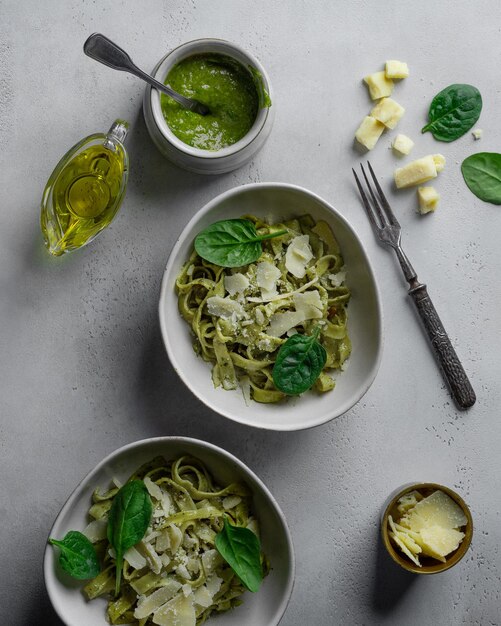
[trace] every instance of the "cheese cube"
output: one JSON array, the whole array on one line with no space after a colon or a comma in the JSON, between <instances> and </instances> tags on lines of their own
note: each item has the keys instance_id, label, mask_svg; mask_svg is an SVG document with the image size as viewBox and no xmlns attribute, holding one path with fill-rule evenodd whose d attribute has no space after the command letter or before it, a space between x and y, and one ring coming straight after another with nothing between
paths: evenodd
<instances>
[{"instance_id":1,"label":"cheese cube","mask_svg":"<svg viewBox=\"0 0 501 626\"><path fill-rule=\"evenodd\" d=\"M391 98L382 98L375 106L369 115L384 124L387 128L394 129L405 112L404 108Z\"/></svg>"},{"instance_id":2,"label":"cheese cube","mask_svg":"<svg viewBox=\"0 0 501 626\"><path fill-rule=\"evenodd\" d=\"M472 134L475 140L480 140L483 134L483 130L481 129L476 129L472 131Z\"/></svg>"},{"instance_id":3,"label":"cheese cube","mask_svg":"<svg viewBox=\"0 0 501 626\"><path fill-rule=\"evenodd\" d=\"M390 96L393 90L394 84L392 80L387 77L384 71L380 71L369 75L364 78L369 90L370 96L374 101L380 98Z\"/></svg>"},{"instance_id":4,"label":"cheese cube","mask_svg":"<svg viewBox=\"0 0 501 626\"><path fill-rule=\"evenodd\" d=\"M416 160L401 168L397 168L394 173L395 184L397 188L404 188L423 183L436 177L437 175L437 170L435 161L433 155L429 155L420 159Z\"/></svg>"},{"instance_id":5,"label":"cheese cube","mask_svg":"<svg viewBox=\"0 0 501 626\"><path fill-rule=\"evenodd\" d=\"M440 154L434 154L433 157L435 164L437 172L441 172L445 168L446 160L444 156Z\"/></svg>"},{"instance_id":6,"label":"cheese cube","mask_svg":"<svg viewBox=\"0 0 501 626\"><path fill-rule=\"evenodd\" d=\"M408 137L402 134L398 134L393 141L392 146L393 150L401 155L408 155L411 151L415 143Z\"/></svg>"},{"instance_id":7,"label":"cheese cube","mask_svg":"<svg viewBox=\"0 0 501 626\"><path fill-rule=\"evenodd\" d=\"M409 76L409 71L407 63L394 60L387 60L385 67L385 74L387 78L392 79L403 79Z\"/></svg>"},{"instance_id":8,"label":"cheese cube","mask_svg":"<svg viewBox=\"0 0 501 626\"><path fill-rule=\"evenodd\" d=\"M355 134L355 139L368 150L373 149L382 133L385 128L384 124L378 121L374 118L370 116L365 116Z\"/></svg>"},{"instance_id":9,"label":"cheese cube","mask_svg":"<svg viewBox=\"0 0 501 626\"><path fill-rule=\"evenodd\" d=\"M419 207L419 213L424 214L435 211L436 207L437 207L440 196L435 189L431 185L426 187L419 187L417 191Z\"/></svg>"}]
</instances>

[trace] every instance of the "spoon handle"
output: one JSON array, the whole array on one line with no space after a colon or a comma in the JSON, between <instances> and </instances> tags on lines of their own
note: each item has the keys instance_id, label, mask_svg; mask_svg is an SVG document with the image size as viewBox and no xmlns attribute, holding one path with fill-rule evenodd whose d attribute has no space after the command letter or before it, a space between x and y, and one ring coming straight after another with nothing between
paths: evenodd
<instances>
[{"instance_id":1,"label":"spoon handle","mask_svg":"<svg viewBox=\"0 0 501 626\"><path fill-rule=\"evenodd\" d=\"M209 112L208 108L197 101L186 97L179 94L167 86L161 83L137 67L126 52L116 44L105 36L99 33L93 33L86 41L83 48L86 55L116 70L128 72L140 78L158 90L170 96L185 108L205 116Z\"/></svg>"}]
</instances>

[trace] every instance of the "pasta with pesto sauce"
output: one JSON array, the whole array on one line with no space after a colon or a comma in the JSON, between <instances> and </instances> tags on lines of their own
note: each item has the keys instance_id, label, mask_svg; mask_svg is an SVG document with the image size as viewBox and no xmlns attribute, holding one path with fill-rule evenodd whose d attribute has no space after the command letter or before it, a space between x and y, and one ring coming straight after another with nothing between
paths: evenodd
<instances>
[{"instance_id":1,"label":"pasta with pesto sauce","mask_svg":"<svg viewBox=\"0 0 501 626\"><path fill-rule=\"evenodd\" d=\"M89 512L92 520L83 532L94 544L103 564L102 572L85 586L84 593L89 600L102 596L108 597L107 619L112 624L132 624L136 626L198 626L206 621L211 614L226 611L240 604L244 588L237 576L215 548L215 536L222 530L225 516L235 525L248 528L258 535L258 523L251 511L251 493L244 484L233 483L221 488L215 484L207 469L201 461L192 457L181 457L169 463L162 457L157 457L137 470L128 480L142 479L151 497L153 509L152 521L143 539L136 545L125 552L122 580L118 597L113 596L115 584L115 567L114 554L106 535L108 516L114 497L120 488L117 484L103 494L98 488L93 495L93 503ZM269 569L266 558L262 555L263 574L267 574Z\"/></svg>"},{"instance_id":2,"label":"pasta with pesto sauce","mask_svg":"<svg viewBox=\"0 0 501 626\"><path fill-rule=\"evenodd\" d=\"M273 384L272 371L279 348L295 332L310 334L315 327L320 326L319 340L327 352L327 361L313 388L318 392L328 392L336 385L329 372L341 369L352 351L347 329L347 304L351 294L345 283L346 274L339 246L328 224L324 221L315 222L311 216L305 215L273 226L254 216L243 217L253 222L259 235L286 229L286 234L262 241L263 251L258 261L240 268L224 268L206 261L194 251L176 279L179 310L195 336L194 349L204 360L213 364L212 377L215 386L230 390L241 386L245 398L264 403L272 403L282 401L286 396Z\"/></svg>"}]
</instances>

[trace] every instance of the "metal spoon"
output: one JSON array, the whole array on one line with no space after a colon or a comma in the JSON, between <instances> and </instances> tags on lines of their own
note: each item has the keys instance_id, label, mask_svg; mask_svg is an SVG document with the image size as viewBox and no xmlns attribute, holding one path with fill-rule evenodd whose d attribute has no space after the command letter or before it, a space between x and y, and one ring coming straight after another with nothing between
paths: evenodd
<instances>
[{"instance_id":1,"label":"metal spoon","mask_svg":"<svg viewBox=\"0 0 501 626\"><path fill-rule=\"evenodd\" d=\"M189 110L204 116L211 112L209 108L198 101L194 99L183 96L155 79L138 68L133 62L129 55L121 48L105 36L99 33L94 33L85 42L83 48L85 54L90 57L114 69L128 72L140 78L158 90L168 95L178 102L181 106Z\"/></svg>"}]
</instances>

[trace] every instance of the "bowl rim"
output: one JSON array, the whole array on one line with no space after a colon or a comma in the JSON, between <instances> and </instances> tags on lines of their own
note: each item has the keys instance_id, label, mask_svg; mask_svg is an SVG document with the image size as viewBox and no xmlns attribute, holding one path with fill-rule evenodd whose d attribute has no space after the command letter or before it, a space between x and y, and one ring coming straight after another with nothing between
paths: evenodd
<instances>
[{"instance_id":1,"label":"bowl rim","mask_svg":"<svg viewBox=\"0 0 501 626\"><path fill-rule=\"evenodd\" d=\"M289 555L289 570L284 595L273 616L273 621L267 626L277 626L285 613L291 597L295 581L296 561L292 535L284 514L272 493L255 472L235 455L221 447L200 439L183 436L161 436L138 440L129 443L116 449L106 456L79 481L61 508L54 521L48 534L43 559L43 575L46 592L55 611L64 624L71 626L67 621L58 599L57 585L63 584L57 580L52 568L50 555L53 549L48 542L48 538L54 535L54 530L66 514L78 499L79 493L83 485L103 468L107 464L115 458L136 448L143 447L159 443L169 443L188 444L211 450L221 456L227 461L238 466L241 471L252 479L264 494L277 515L283 527Z\"/></svg>"},{"instance_id":2,"label":"bowl rim","mask_svg":"<svg viewBox=\"0 0 501 626\"><path fill-rule=\"evenodd\" d=\"M241 185L230 189L218 195L203 206L187 223L178 237L170 253L164 272L161 285L158 310L161 332L166 350L170 361L173 368L186 386L203 404L220 415L239 423L264 430L285 431L306 430L324 424L343 414L356 405L369 389L374 381L380 366L384 341L383 324L383 314L381 296L374 272L365 247L354 229L346 218L328 202L315 193L299 185L279 182L260 182ZM170 290L169 277L174 264L177 260L180 248L197 222L217 205L226 200L242 193L260 189L288 190L308 196L321 204L341 221L357 241L363 256L374 287L376 305L378 314L378 342L376 358L368 375L356 394L340 406L337 410L324 413L307 425L291 425L287 423L278 425L258 424L249 419L238 416L215 403L192 387L188 378L181 369L171 342L166 322L165 308Z\"/></svg>"},{"instance_id":3,"label":"bowl rim","mask_svg":"<svg viewBox=\"0 0 501 626\"><path fill-rule=\"evenodd\" d=\"M270 115L271 106L259 108L255 119L250 129L240 140L229 146L213 151L193 147L179 139L171 130L162 113L160 95L158 91L150 86L146 86L146 91L153 122L165 141L172 145L176 150L188 156L204 160L215 161L233 156L248 148L259 136L265 127ZM163 82L168 72L174 64L168 60L172 55L181 51L186 47L186 54L181 53L183 59L197 54L197 49L206 45L223 45L229 49L218 54L229 56L244 66L243 62L231 54L235 51L247 60L249 65L253 66L261 75L265 89L273 103L273 94L269 77L264 67L254 55L237 44L221 38L198 38L183 43L175 47L164 55L157 63L154 69L153 75L156 80ZM159 74L160 70L166 63L168 67Z\"/></svg>"}]
</instances>

